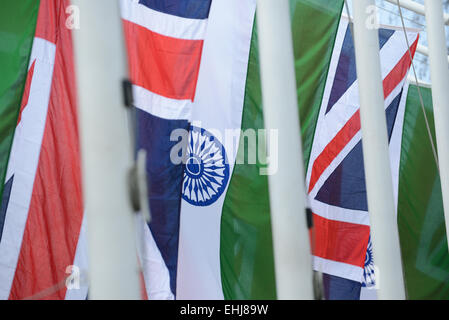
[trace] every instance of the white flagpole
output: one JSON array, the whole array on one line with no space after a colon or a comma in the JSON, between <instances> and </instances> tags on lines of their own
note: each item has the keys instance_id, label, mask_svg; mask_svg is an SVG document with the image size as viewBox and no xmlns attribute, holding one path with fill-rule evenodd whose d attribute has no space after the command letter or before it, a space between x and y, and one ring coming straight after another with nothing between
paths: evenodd
<instances>
[{"instance_id":1,"label":"white flagpole","mask_svg":"<svg viewBox=\"0 0 449 320\"><path fill-rule=\"evenodd\" d=\"M363 142L363 150L369 213L374 252L374 261L379 270L378 274L380 279L378 295L380 299L405 299L405 292L398 232L389 155L386 121L380 61L378 32L373 15L375 11L374 0L354 0L353 4L354 18L354 34L360 102L361 122Z\"/></svg>"},{"instance_id":2,"label":"white flagpole","mask_svg":"<svg viewBox=\"0 0 449 320\"><path fill-rule=\"evenodd\" d=\"M277 129L278 135L278 150L269 150L270 155L277 151L278 157L278 164L269 163L269 171L274 174L269 176L269 184L276 281L278 299L313 299L312 266L311 252L305 213L305 195L304 174L299 121L293 50L289 6L288 1L270 0L258 0L257 13L263 99L265 126L268 131Z\"/></svg>"},{"instance_id":3,"label":"white flagpole","mask_svg":"<svg viewBox=\"0 0 449 320\"><path fill-rule=\"evenodd\" d=\"M425 6L427 33L429 48L429 56L431 73L433 106L435 118L435 126L439 163L439 170L442 190L444 211L445 215L446 231L449 236L449 66L447 58L447 51L443 15L443 7L442 0L425 0Z\"/></svg>"},{"instance_id":4,"label":"white flagpole","mask_svg":"<svg viewBox=\"0 0 449 320\"><path fill-rule=\"evenodd\" d=\"M129 199L127 175L132 163L131 144L126 125L126 110L123 104L122 82L127 76L127 71L118 1L102 0L77 0L73 3L80 8L80 30L74 30L76 71L80 109L80 126L84 200L88 226L89 282L89 299L140 299L137 259L137 253L135 244L134 219Z\"/></svg>"}]
</instances>

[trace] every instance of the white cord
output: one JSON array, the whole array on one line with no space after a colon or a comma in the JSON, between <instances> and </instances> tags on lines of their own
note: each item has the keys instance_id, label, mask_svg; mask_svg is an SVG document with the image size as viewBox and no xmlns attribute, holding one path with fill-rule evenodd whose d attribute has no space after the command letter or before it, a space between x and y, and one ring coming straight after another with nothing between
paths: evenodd
<instances>
[{"instance_id":1,"label":"white cord","mask_svg":"<svg viewBox=\"0 0 449 320\"><path fill-rule=\"evenodd\" d=\"M419 85L418 79L415 67L413 62L413 58L410 47L410 44L405 26L404 19L402 13L402 8L399 1L397 3L399 12L406 41L408 47L408 51L410 56L411 64L417 88L421 106L425 121L428 135L431 145L434 158L438 172L439 172L439 166L438 157L435 145L426 113L423 99L420 86Z\"/></svg>"}]
</instances>

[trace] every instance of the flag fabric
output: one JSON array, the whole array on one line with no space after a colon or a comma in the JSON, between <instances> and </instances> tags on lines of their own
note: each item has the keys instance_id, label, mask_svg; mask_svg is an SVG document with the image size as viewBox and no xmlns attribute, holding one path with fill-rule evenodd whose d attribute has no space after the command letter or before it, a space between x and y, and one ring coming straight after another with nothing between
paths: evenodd
<instances>
[{"instance_id":1,"label":"flag fabric","mask_svg":"<svg viewBox=\"0 0 449 320\"><path fill-rule=\"evenodd\" d=\"M27 68L31 51L39 5L36 1L30 1L10 2L4 3L0 18L0 68L2 71L2 76L0 80L0 181L4 181L12 143L23 93L26 84L27 74ZM4 222L4 213L2 209L0 213L0 239ZM3 192L4 186L2 182L0 185L0 196ZM9 192L7 187L4 193L6 198ZM12 184L12 180L6 185L8 186Z\"/></svg>"},{"instance_id":2,"label":"flag fabric","mask_svg":"<svg viewBox=\"0 0 449 320\"><path fill-rule=\"evenodd\" d=\"M211 2L182 0L177 2L141 0L121 0L121 11L129 60L130 76L133 83L133 91L137 123L137 148L146 150L148 155L147 162L147 172L149 180L149 197L152 220L148 227L141 219L137 222L139 235L139 256L141 261L146 289L149 299L173 299L176 293L181 195L181 187L183 176L183 162L173 163L170 157L171 150L179 143L178 139L171 139L172 132L176 130L189 130L196 90Z\"/></svg>"},{"instance_id":3,"label":"flag fabric","mask_svg":"<svg viewBox=\"0 0 449 320\"><path fill-rule=\"evenodd\" d=\"M265 157L257 157L255 165L247 160L248 155L255 154L264 140L257 141L257 146L249 144L243 134L240 138L237 159L245 159L244 163L235 166L223 206L220 231L220 259L222 287L225 299L276 299L277 295L276 291L269 197L268 176L260 174L260 170L266 167ZM321 101L325 86L336 35L343 6L343 1L325 0L311 1L290 1L293 42L298 96L298 106L300 117L304 155L304 162L308 160ZM259 130L264 128L263 109L259 65L259 58L257 30L254 29L252 38L241 127L244 132L249 129Z\"/></svg>"},{"instance_id":4,"label":"flag fabric","mask_svg":"<svg viewBox=\"0 0 449 320\"><path fill-rule=\"evenodd\" d=\"M424 108L428 122L429 128L427 127L419 96L418 87L414 85L410 85L406 106L404 121L400 164L398 202L398 224L402 255L405 287L408 299L449 299L449 257L445 227L443 206L440 181L437 164L432 149L432 143L429 136L429 129L433 140L436 144L431 89L423 86L419 87L424 103Z\"/></svg>"},{"instance_id":5,"label":"flag fabric","mask_svg":"<svg viewBox=\"0 0 449 320\"><path fill-rule=\"evenodd\" d=\"M189 137L182 190L178 268L177 299L223 299L220 259L220 246L221 242L220 231L223 204L237 155L236 142L240 131L234 139L227 137L228 132L236 129L240 130L245 94L245 90L252 32L254 23L256 1L252 0L243 1L237 0L214 0L212 3L203 51L203 56L199 75L196 98L191 119L191 129Z\"/></svg>"},{"instance_id":6,"label":"flag fabric","mask_svg":"<svg viewBox=\"0 0 449 320\"><path fill-rule=\"evenodd\" d=\"M359 299L362 286L375 286L374 263L371 243L363 158L358 89L354 48L350 26L346 18L341 18L330 69L317 123L306 178L309 202L312 210L314 227L313 252L314 269L327 274L324 283L329 289L327 299ZM403 120L408 87L406 79L411 62L410 55L403 30L383 27L379 29L379 42L387 125L390 147L390 154L395 198L397 199L399 167ZM410 52L414 55L418 41L418 33L411 31L406 31L411 44Z\"/></svg>"},{"instance_id":7,"label":"flag fabric","mask_svg":"<svg viewBox=\"0 0 449 320\"><path fill-rule=\"evenodd\" d=\"M24 6L17 10L26 20L19 23L29 31L24 32L23 37L33 30L35 36L25 43L19 59L29 57L23 70L17 70L17 75L27 74L25 89L20 101L16 100L14 136L8 162L1 208L2 222L0 236L0 299L85 299L88 289L84 287L77 290L67 290L66 279L74 270L71 266L75 265L82 270L87 267L84 238L80 161L75 92L71 31L64 26L67 18L66 9L70 3L66 0L42 0L40 1L19 1L15 6ZM27 45L32 45L31 54L26 53Z\"/></svg>"},{"instance_id":8,"label":"flag fabric","mask_svg":"<svg viewBox=\"0 0 449 320\"><path fill-rule=\"evenodd\" d=\"M440 180L435 153L436 145L431 89L426 85L410 85L407 97L403 124L401 150L399 169L399 185L397 207L397 215L402 257L406 298L412 300L437 299L449 299L449 274L448 269L449 257L445 227L443 205ZM377 299L377 290L367 290L363 288L360 298L366 300ZM423 102L421 106L420 94ZM435 150L431 147L435 144Z\"/></svg>"},{"instance_id":9,"label":"flag fabric","mask_svg":"<svg viewBox=\"0 0 449 320\"><path fill-rule=\"evenodd\" d=\"M259 65L257 30L255 26L256 0L213 0L191 1L121 0L121 10L136 110L137 148L148 151L147 169L152 220L147 225L140 215L136 217L138 251L147 298L155 299L276 299L276 293L268 184L268 177L260 173L266 168L265 137L257 134L264 128ZM83 210L71 32L65 25L69 0L24 0L8 6L21 14L20 20L0 20L0 39L9 45L0 47L0 64L6 71L0 82L0 176L2 180L0 216L0 299L86 299L87 287L83 282L78 290L68 290L65 283L69 275L87 269L87 248ZM359 299L364 292L363 286L376 285L366 201L354 50L349 23L341 14L344 0L290 0L299 111L310 204L314 214L314 230L311 234L315 269L324 272L325 295L329 299ZM415 86L409 87L405 79L411 62L402 30L382 27L379 32L387 124L407 296L413 299L448 297L448 255L438 172ZM434 136L430 89L421 88L431 132ZM414 55L418 39L417 32L407 31Z\"/></svg>"},{"instance_id":10,"label":"flag fabric","mask_svg":"<svg viewBox=\"0 0 449 320\"><path fill-rule=\"evenodd\" d=\"M256 163L235 164L238 158L245 157L245 135L240 134L242 129L263 129L257 38L255 21L256 0L226 0L198 1L186 6L179 0L179 6L162 1L140 1L122 0L122 9L137 116L137 133L138 147L148 150L147 172L149 179L149 195L152 220L149 227L140 222L141 243L140 255L149 299L231 299L276 298L275 288L267 177L259 175L260 158ZM343 1L318 0L313 3L304 0L291 2L296 63L303 118L309 123L305 127L307 143L311 143L319 102L323 91ZM182 163L172 163L172 149L186 157ZM178 129L188 130L188 140L179 135L171 136ZM310 20L320 21L319 26L311 27Z\"/></svg>"}]
</instances>

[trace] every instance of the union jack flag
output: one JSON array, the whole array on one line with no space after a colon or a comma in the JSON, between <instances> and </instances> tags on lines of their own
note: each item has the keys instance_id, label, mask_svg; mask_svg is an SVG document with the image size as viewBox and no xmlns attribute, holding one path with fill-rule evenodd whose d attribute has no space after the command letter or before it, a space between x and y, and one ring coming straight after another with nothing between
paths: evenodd
<instances>
[{"instance_id":1,"label":"union jack flag","mask_svg":"<svg viewBox=\"0 0 449 320\"><path fill-rule=\"evenodd\" d=\"M349 23L346 18L342 18L339 27L317 124L306 178L310 205L313 212L315 232L313 238L314 269L324 273L357 282L369 286L374 284L372 251L370 243L370 232L363 160L358 88L353 40ZM390 154L394 188L396 199L398 185L397 181L403 120L408 86L406 79L411 63L410 53L413 57L417 47L419 34L407 29L407 35L411 47L409 51L403 30L381 27L379 31L379 40L387 125L390 145Z\"/></svg>"},{"instance_id":2,"label":"union jack flag","mask_svg":"<svg viewBox=\"0 0 449 320\"><path fill-rule=\"evenodd\" d=\"M151 299L172 299L176 296L180 221L181 191L183 175L183 164L173 164L170 158L170 150L180 142L171 140L171 133L177 129L189 130L193 104L195 96L211 4L211 0L193 1L189 0L167 1L143 0L121 0L121 10L129 62L130 75L133 85L133 96L136 109L136 126L137 148L147 150L147 174L149 178L149 196L152 219L151 223L138 222L139 253L147 295Z\"/></svg>"}]
</instances>

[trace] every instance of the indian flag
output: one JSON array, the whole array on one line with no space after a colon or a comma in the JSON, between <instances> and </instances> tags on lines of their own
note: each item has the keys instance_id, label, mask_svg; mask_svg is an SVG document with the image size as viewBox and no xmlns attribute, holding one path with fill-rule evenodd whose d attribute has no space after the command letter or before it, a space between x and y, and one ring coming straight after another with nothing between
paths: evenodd
<instances>
[{"instance_id":1,"label":"indian flag","mask_svg":"<svg viewBox=\"0 0 449 320\"><path fill-rule=\"evenodd\" d=\"M222 62L219 70L203 69L205 77L215 76L219 81L228 80L220 86L228 89L229 95L218 99L211 89L209 79L204 82L205 100L192 120L200 122L205 129L218 130L216 135L224 138L230 173L224 170L223 181L227 186L220 197L211 205L203 206L192 204L190 193L184 191L184 197L191 201L182 202L180 233L180 249L178 279L180 283L178 298L211 299L276 299L274 264L267 176L263 174L267 159L259 151L264 150L265 144L264 136L259 134L264 127L262 107L257 34L254 27L254 19L245 23L246 33L240 36L246 45L240 51L234 50L235 61L242 61L241 67L231 60L226 67ZM315 125L318 107L323 93L343 1L291 1L291 16L298 90L298 96L305 150L309 150ZM236 36L229 31L229 43L223 44L222 39L211 34L218 48L211 48L216 54L215 68L220 65L218 53L224 49L236 48ZM234 145L225 129L237 129L241 130ZM227 19L221 14L225 9L225 4L216 17L218 23ZM197 95L201 95L201 82L199 82ZM217 34L225 29L216 26ZM251 14L256 7L250 6ZM238 28L238 32L243 33L243 28ZM190 179L188 171L185 180ZM268 141L271 133L266 133ZM189 171L189 161L185 168ZM197 261L207 262L198 265Z\"/></svg>"},{"instance_id":2,"label":"indian flag","mask_svg":"<svg viewBox=\"0 0 449 320\"><path fill-rule=\"evenodd\" d=\"M137 116L137 136L138 146L148 151L147 171L149 180L149 196L152 218L148 226L142 224L140 238L142 244L140 252L149 299L276 299L268 188L266 144L270 137L264 133L259 62L258 42L255 22L256 0L217 0L188 3L182 0L175 6L166 5L162 2L122 0L122 17L124 21ZM296 0L290 2L298 91L299 110L301 115L302 133L307 159L311 146L319 109L325 86L344 1L326 0L311 1ZM180 162L178 156L186 157Z\"/></svg>"},{"instance_id":3,"label":"indian flag","mask_svg":"<svg viewBox=\"0 0 449 320\"><path fill-rule=\"evenodd\" d=\"M407 298L420 300L427 299L438 299L447 300L449 296L448 280L449 276L449 257L445 227L440 179L437 162L435 157L437 150L432 147L436 143L432 102L431 87L423 85L419 87L411 83L408 93L403 125L399 175L398 208L398 221L403 267ZM420 95L424 104L422 106Z\"/></svg>"},{"instance_id":4,"label":"indian flag","mask_svg":"<svg viewBox=\"0 0 449 320\"><path fill-rule=\"evenodd\" d=\"M266 145L274 140L264 129L259 63L255 0L154 1L148 0L120 0L136 109L137 146L148 151L147 168L152 221L148 224L138 217L138 251L148 299L276 299L276 292L267 171L267 160L275 161L275 155L266 154ZM83 218L71 35L66 27L68 0L22 0L5 3L0 15L0 161L1 196L0 221L0 299L86 299L87 285L77 289L67 284L67 277L87 268L85 229ZM388 79L390 67L397 71L387 83L387 114L396 164L398 219L405 281L409 299L448 298L449 292L447 284L449 257L446 241L439 177L432 144L435 140L430 88L406 85L405 78L408 69L407 50L395 50L403 31L385 28L380 31L381 48L390 52L391 65L384 70ZM343 0L290 0L291 16L301 131L306 168L311 170L319 154L316 139L327 132L321 117L343 102L358 103L340 94L338 82L355 83L353 66L346 64L351 54L351 36L348 21L341 17ZM358 252L353 277L361 287L363 273L370 275L371 260L368 231L350 252ZM315 264L317 270L338 274L338 268L322 270ZM325 201L337 201L335 192ZM326 195L317 191L316 197L323 200ZM417 35L411 33L412 43L417 43ZM421 106L419 92L423 96L424 112ZM350 189L349 195L361 194Z\"/></svg>"}]
</instances>

